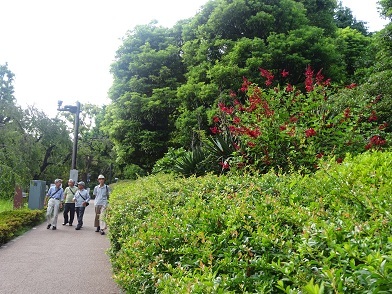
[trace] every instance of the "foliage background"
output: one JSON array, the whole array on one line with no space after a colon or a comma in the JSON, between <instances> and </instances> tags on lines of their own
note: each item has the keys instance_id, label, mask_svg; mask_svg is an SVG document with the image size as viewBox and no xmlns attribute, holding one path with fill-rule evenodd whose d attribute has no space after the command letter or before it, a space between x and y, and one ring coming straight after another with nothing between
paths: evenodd
<instances>
[{"instance_id":1,"label":"foliage background","mask_svg":"<svg viewBox=\"0 0 392 294\"><path fill-rule=\"evenodd\" d=\"M388 123L387 132L391 132L390 105L391 92L388 85L390 80L390 26L376 34L369 34L364 23L356 20L350 10L335 0L310 1L304 0L269 1L217 0L207 2L195 17L180 21L171 28L160 27L154 22L147 25L138 26L128 32L116 54L116 58L111 69L114 79L110 92L111 103L106 112L104 127L114 145L117 170L122 178L134 177L143 170L148 175L154 168L154 164L171 148L183 148L187 151L195 150L205 143L203 139L211 134L210 129L213 115L219 102L228 102L231 92L240 89L243 77L261 86L265 79L259 75L259 67L270 70L275 76L276 84L288 83L303 90L304 72L309 65L317 72L322 69L325 78L331 78L333 84L342 87L354 84L360 85L354 104L362 105L367 101L381 96L381 102L376 110L379 124ZM390 2L380 0L383 15L389 18ZM337 93L336 97L343 105L349 95ZM278 74L285 69L291 75L284 79ZM141 170L137 171L136 164Z\"/></svg>"}]
</instances>

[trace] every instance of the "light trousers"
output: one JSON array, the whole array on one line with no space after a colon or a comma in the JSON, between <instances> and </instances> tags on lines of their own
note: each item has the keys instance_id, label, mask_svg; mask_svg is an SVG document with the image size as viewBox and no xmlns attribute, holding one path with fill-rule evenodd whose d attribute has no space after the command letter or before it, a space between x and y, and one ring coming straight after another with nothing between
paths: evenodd
<instances>
[{"instance_id":1,"label":"light trousers","mask_svg":"<svg viewBox=\"0 0 392 294\"><path fill-rule=\"evenodd\" d=\"M96 205L95 208L95 217L94 226L97 227L99 226L101 230L105 230L107 227L106 223L104 220L106 208L106 206L100 205Z\"/></svg>"},{"instance_id":2,"label":"light trousers","mask_svg":"<svg viewBox=\"0 0 392 294\"><path fill-rule=\"evenodd\" d=\"M50 198L48 202L46 216L47 220L47 224L50 224L55 227L57 226L57 222L60 204L60 200L58 199ZM53 218L52 216L53 214Z\"/></svg>"}]
</instances>

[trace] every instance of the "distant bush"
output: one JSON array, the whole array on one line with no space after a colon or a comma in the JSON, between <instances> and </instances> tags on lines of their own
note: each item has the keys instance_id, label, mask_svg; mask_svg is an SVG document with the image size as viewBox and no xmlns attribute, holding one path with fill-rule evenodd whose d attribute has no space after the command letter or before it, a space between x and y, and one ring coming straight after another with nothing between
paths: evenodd
<instances>
[{"instance_id":1,"label":"distant bush","mask_svg":"<svg viewBox=\"0 0 392 294\"><path fill-rule=\"evenodd\" d=\"M284 174L272 172L262 175L235 175L176 178L170 175L157 175L139 179L130 183L119 183L112 195L111 209L108 219L111 245L110 254L116 282L128 293L387 293L392 287L392 224L391 220L392 202L392 153L367 152L353 158L348 155L343 164L338 164L335 159L321 161L319 170L314 175L304 175L300 173Z\"/></svg>"},{"instance_id":2,"label":"distant bush","mask_svg":"<svg viewBox=\"0 0 392 294\"><path fill-rule=\"evenodd\" d=\"M124 170L123 175L125 179L135 179L139 177L140 176L144 176L146 175L144 170L140 167L134 164L129 164L131 165L127 165Z\"/></svg>"}]
</instances>

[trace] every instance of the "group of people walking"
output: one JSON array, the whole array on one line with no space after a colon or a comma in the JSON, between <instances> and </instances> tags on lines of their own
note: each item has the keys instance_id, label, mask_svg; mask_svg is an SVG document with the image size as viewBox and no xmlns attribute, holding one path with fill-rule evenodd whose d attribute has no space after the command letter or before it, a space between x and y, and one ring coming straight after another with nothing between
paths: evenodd
<instances>
[{"instance_id":1,"label":"group of people walking","mask_svg":"<svg viewBox=\"0 0 392 294\"><path fill-rule=\"evenodd\" d=\"M68 179L68 185L64 190L62 187L62 180L57 178L54 182L54 186L50 187L46 195L47 211L46 215L47 221L47 229L56 230L59 211L64 204L63 218L64 216L63 226L68 225L72 227L76 213L77 218L77 224L74 230L80 230L83 226L83 218L86 207L89 205L90 197L88 192L85 188L85 183L82 181L78 182L76 188L74 179ZM104 220L104 215L107 208L110 192L110 187L105 184L105 177L99 174L98 178L99 184L93 189L95 216L94 225L96 228L95 232L100 232L101 235L104 235L107 228L106 222Z\"/></svg>"}]
</instances>

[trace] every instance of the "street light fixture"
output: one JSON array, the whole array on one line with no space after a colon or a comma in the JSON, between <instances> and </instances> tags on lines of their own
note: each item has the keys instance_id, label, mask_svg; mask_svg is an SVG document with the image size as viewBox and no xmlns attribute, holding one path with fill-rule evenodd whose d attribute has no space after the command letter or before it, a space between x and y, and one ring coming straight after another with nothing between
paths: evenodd
<instances>
[{"instance_id":1,"label":"street light fixture","mask_svg":"<svg viewBox=\"0 0 392 294\"><path fill-rule=\"evenodd\" d=\"M63 101L59 100L58 102L58 106L57 110L60 111L66 111L75 114L74 127L74 139L72 157L72 164L71 169L76 170L76 166L77 148L78 138L79 124L80 104L79 102L76 102L76 106L68 105L66 105L62 107Z\"/></svg>"}]
</instances>

